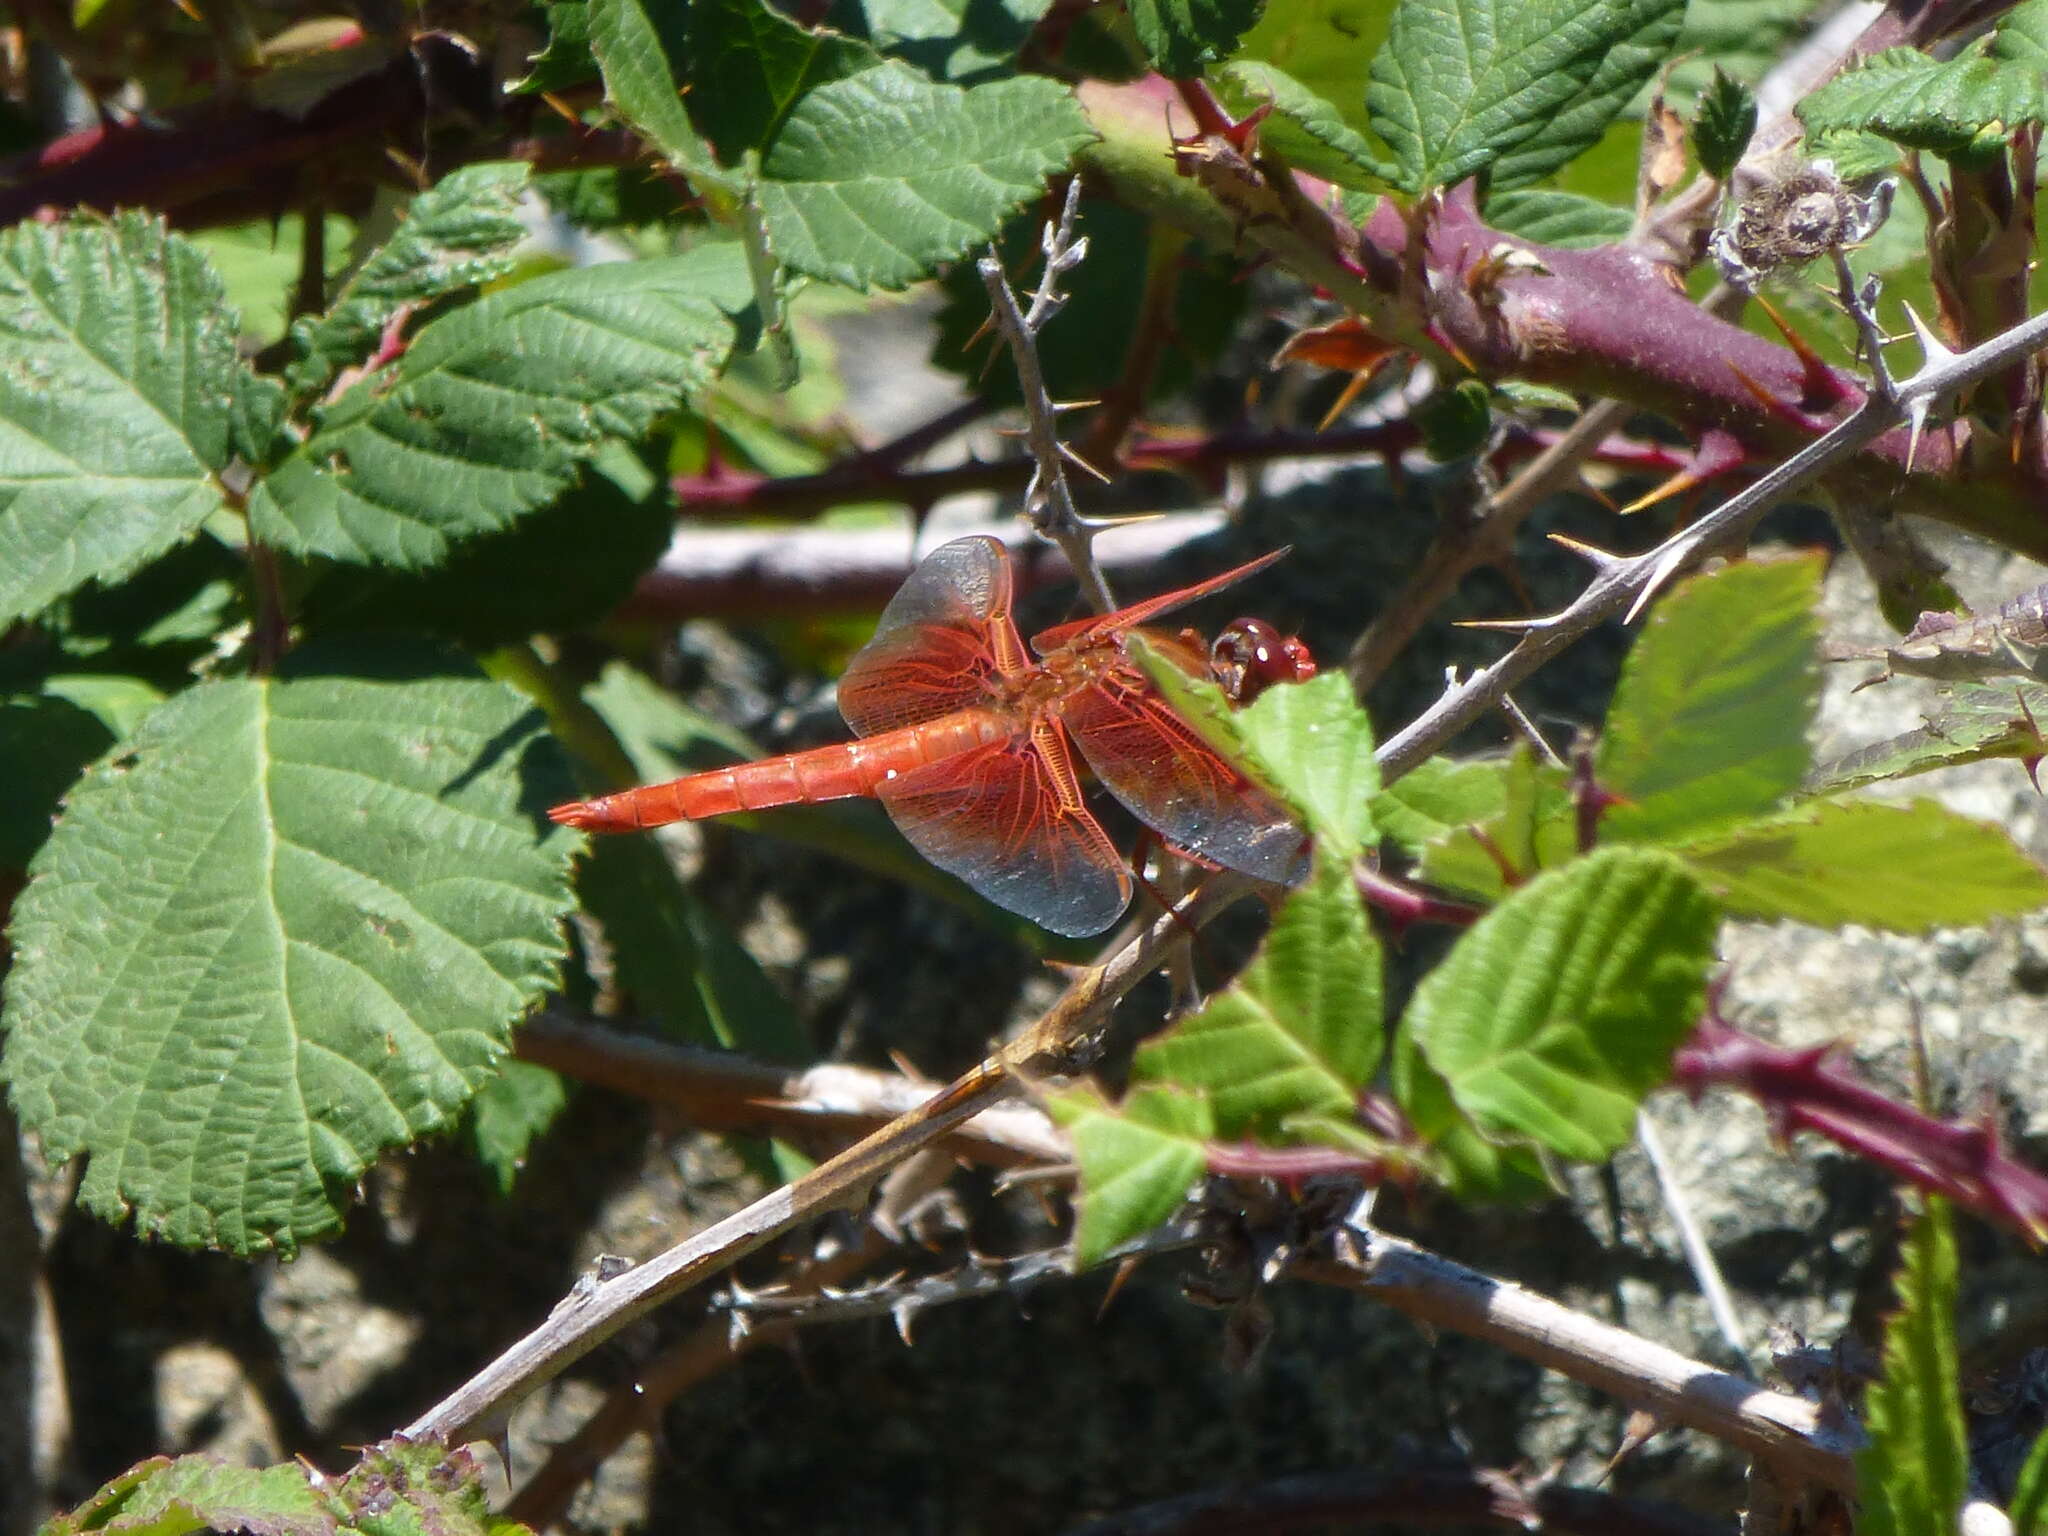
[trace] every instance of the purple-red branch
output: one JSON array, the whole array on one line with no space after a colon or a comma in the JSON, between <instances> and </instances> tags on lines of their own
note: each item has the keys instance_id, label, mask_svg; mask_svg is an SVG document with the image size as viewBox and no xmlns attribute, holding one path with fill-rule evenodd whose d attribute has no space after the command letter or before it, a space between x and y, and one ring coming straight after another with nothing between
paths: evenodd
<instances>
[{"instance_id":1,"label":"purple-red branch","mask_svg":"<svg viewBox=\"0 0 2048 1536\"><path fill-rule=\"evenodd\" d=\"M1832 1048L1795 1050L1770 1044L1731 1026L1711 1008L1674 1059L1672 1083L1696 1099L1707 1087L1720 1086L1747 1092L1767 1110L1780 1134L1808 1129L1905 1180L2014 1228L2036 1245L2048 1239L2048 1177L2011 1158L1992 1125L1943 1120L1890 1098L1832 1064Z\"/></svg>"}]
</instances>

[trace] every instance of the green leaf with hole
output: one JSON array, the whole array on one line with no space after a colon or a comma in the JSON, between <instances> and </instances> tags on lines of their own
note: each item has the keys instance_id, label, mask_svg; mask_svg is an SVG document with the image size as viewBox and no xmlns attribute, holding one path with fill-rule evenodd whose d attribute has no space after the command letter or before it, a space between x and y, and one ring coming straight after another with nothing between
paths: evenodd
<instances>
[{"instance_id":1,"label":"green leaf with hole","mask_svg":"<svg viewBox=\"0 0 2048 1536\"><path fill-rule=\"evenodd\" d=\"M1756 98L1746 85L1716 67L1711 85L1701 93L1692 126L1693 145L1706 174L1718 180L1727 180L1739 163L1757 127L1758 113Z\"/></svg>"},{"instance_id":2,"label":"green leaf with hole","mask_svg":"<svg viewBox=\"0 0 2048 1536\"><path fill-rule=\"evenodd\" d=\"M445 560L457 540L501 529L567 490L584 462L608 444L644 437L658 417L710 382L734 348L733 314L745 311L751 298L744 258L737 245L713 245L682 255L552 273L498 292L425 325L396 364L351 389L329 408L316 431L255 488L249 519L255 536L294 554L415 569Z\"/></svg>"},{"instance_id":3,"label":"green leaf with hole","mask_svg":"<svg viewBox=\"0 0 2048 1536\"><path fill-rule=\"evenodd\" d=\"M1380 1061L1384 1025L1380 951L1347 859L1318 857L1307 882L1288 897L1254 960L1230 987L1139 1049L1132 1063L1133 1080L1203 1094L1212 1107L1218 1135L1228 1138L1277 1130L1293 1116L1349 1115Z\"/></svg>"},{"instance_id":4,"label":"green leaf with hole","mask_svg":"<svg viewBox=\"0 0 2048 1536\"><path fill-rule=\"evenodd\" d=\"M1958 685L1948 693L1949 707L1917 729L1849 753L1816 768L1804 786L1810 794L1825 794L1991 758L2010 758L2022 763L2048 755L2048 736L2044 736L2042 721L2048 721L2048 688L2028 680L2018 679L2003 683Z\"/></svg>"},{"instance_id":5,"label":"green leaf with hole","mask_svg":"<svg viewBox=\"0 0 2048 1536\"><path fill-rule=\"evenodd\" d=\"M1179 1207L1206 1165L1205 1145L1216 1134L1209 1106L1201 1097L1163 1088L1135 1088L1114 1108L1090 1087L1048 1097L1047 1110L1071 1137L1082 1185L1073 1244L1077 1269L1097 1264L1112 1250L1164 1222Z\"/></svg>"},{"instance_id":6,"label":"green leaf with hole","mask_svg":"<svg viewBox=\"0 0 2048 1536\"><path fill-rule=\"evenodd\" d=\"M357 1180L379 1153L449 1127L504 1055L510 1028L554 981L576 837L548 827L544 808L574 794L564 761L522 697L424 645L389 642L297 651L274 677L201 682L166 702L75 790L16 907L4 1069L17 1111L55 1161L90 1154L79 1197L92 1211L178 1245L284 1251L336 1227Z\"/></svg>"},{"instance_id":7,"label":"green leaf with hole","mask_svg":"<svg viewBox=\"0 0 2048 1536\"><path fill-rule=\"evenodd\" d=\"M1637 1104L1668 1075L1670 1055L1700 1014L1720 914L1678 858L1648 849L1606 849L1537 877L1507 897L1465 934L1417 990L1404 1023L1463 1111L1488 1134L1527 1138L1566 1157L1602 1160L1632 1137Z\"/></svg>"},{"instance_id":8,"label":"green leaf with hole","mask_svg":"<svg viewBox=\"0 0 2048 1536\"><path fill-rule=\"evenodd\" d=\"M1259 127L1260 148L1293 166L1341 186L1369 192L1383 190L1389 183L1382 157L1368 138L1350 125L1334 104L1321 97L1275 65L1258 60L1238 60L1220 70L1218 80L1226 105L1241 118L1265 103L1272 111Z\"/></svg>"},{"instance_id":9,"label":"green leaf with hole","mask_svg":"<svg viewBox=\"0 0 2048 1536\"><path fill-rule=\"evenodd\" d=\"M214 271L192 245L138 214L110 221L24 222L0 233L0 624L37 613L88 582L113 583L176 546L224 504L220 472L268 454L282 410L282 389L248 369L236 354L239 324Z\"/></svg>"},{"instance_id":10,"label":"green leaf with hole","mask_svg":"<svg viewBox=\"0 0 2048 1536\"><path fill-rule=\"evenodd\" d=\"M1600 828L1603 840L1670 843L1774 810L1799 788L1812 762L1807 738L1819 692L1818 631L1814 612L1822 570L1818 556L1786 560L1741 562L1686 582L1656 606L1624 665L1594 767L1599 786L1627 802L1608 810Z\"/></svg>"},{"instance_id":11,"label":"green leaf with hole","mask_svg":"<svg viewBox=\"0 0 2048 1536\"><path fill-rule=\"evenodd\" d=\"M1917 1536L1921 1533L1956 1530L1969 1488L1969 1462L1954 1323L1958 1292L1958 1259L1947 1204L1932 1198L1905 1237L1897 1283L1900 1307L1886 1323L1882 1378L1866 1395L1864 1419L1869 1441L1855 1454L1859 1510L1857 1530L1875 1536Z\"/></svg>"},{"instance_id":12,"label":"green leaf with hole","mask_svg":"<svg viewBox=\"0 0 2048 1536\"><path fill-rule=\"evenodd\" d=\"M1829 928L1852 923L1914 934L1945 926L1970 926L2048 906L2048 873L2016 847L2003 829L1955 813L1929 800L1901 806L1862 801L1816 803L1677 848L1698 877L1734 914L1765 919L1790 918Z\"/></svg>"},{"instance_id":13,"label":"green leaf with hole","mask_svg":"<svg viewBox=\"0 0 2048 1536\"><path fill-rule=\"evenodd\" d=\"M1133 27L1153 67L1170 79L1190 79L1199 76L1205 65L1228 57L1258 18L1262 0L1131 0L1129 8Z\"/></svg>"},{"instance_id":14,"label":"green leaf with hole","mask_svg":"<svg viewBox=\"0 0 2048 1536\"><path fill-rule=\"evenodd\" d=\"M808 91L793 105L763 158L759 202L776 252L792 269L860 289L902 287L993 237L1011 211L1041 190L1048 176L1064 167L1095 136L1068 87L1041 76L1024 76L966 88L935 83L894 61Z\"/></svg>"},{"instance_id":15,"label":"green leaf with hole","mask_svg":"<svg viewBox=\"0 0 2048 1536\"><path fill-rule=\"evenodd\" d=\"M415 199L394 235L365 260L322 316L298 320L291 332L299 358L286 373L294 392L306 395L324 388L340 369L371 357L386 326L407 306L428 303L492 281L512 269L512 249L526 234L518 209L528 185L528 168L522 163L479 163L456 170Z\"/></svg>"},{"instance_id":16,"label":"green leaf with hole","mask_svg":"<svg viewBox=\"0 0 2048 1536\"><path fill-rule=\"evenodd\" d=\"M1392 180L1411 196L1433 187L1450 187L1520 150L1522 158L1506 162L1516 179L1533 179L1591 144L1638 84L1662 62L1684 7L1669 0L1400 0L1386 40L1373 60L1366 100L1374 128L1393 152Z\"/></svg>"}]
</instances>

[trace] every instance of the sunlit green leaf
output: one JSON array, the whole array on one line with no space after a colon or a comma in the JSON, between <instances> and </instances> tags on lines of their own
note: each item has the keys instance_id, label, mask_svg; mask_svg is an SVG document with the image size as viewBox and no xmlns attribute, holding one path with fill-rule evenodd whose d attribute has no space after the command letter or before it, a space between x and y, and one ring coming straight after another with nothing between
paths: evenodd
<instances>
[{"instance_id":1,"label":"sunlit green leaf","mask_svg":"<svg viewBox=\"0 0 2048 1536\"><path fill-rule=\"evenodd\" d=\"M1885 1327L1883 1378L1866 1395L1863 1419L1870 1439L1856 1455L1859 1530L1875 1536L1920 1536L1924 1533L1955 1530L1968 1492L1969 1468L1954 1322L1958 1291L1957 1256L1947 1206L1931 1199L1904 1242L1898 1284L1900 1307Z\"/></svg>"},{"instance_id":2,"label":"sunlit green leaf","mask_svg":"<svg viewBox=\"0 0 2048 1536\"><path fill-rule=\"evenodd\" d=\"M1929 800L1903 806L1857 801L1818 802L1678 848L1701 881L1734 913L1766 919L1791 918L1831 928L1847 922L1914 934L1939 926L1968 926L2048 906L2048 874L2017 848L2003 829L1959 815Z\"/></svg>"},{"instance_id":3,"label":"sunlit green leaf","mask_svg":"<svg viewBox=\"0 0 2048 1536\"><path fill-rule=\"evenodd\" d=\"M1682 584L1656 606L1624 665L1595 764L1599 785L1627 802L1609 810L1600 827L1603 841L1671 842L1774 809L1801 784L1811 761L1806 737L1819 691L1815 605L1821 572L1819 558L1737 563Z\"/></svg>"},{"instance_id":4,"label":"sunlit green leaf","mask_svg":"<svg viewBox=\"0 0 2048 1536\"><path fill-rule=\"evenodd\" d=\"M1141 1047L1133 1061L1133 1080L1188 1089L1208 1096L1219 1135L1235 1138L1260 1128L1270 1132L1291 1115L1348 1114L1378 1065L1384 1038L1380 951L1346 860L1318 858L1308 882L1287 898L1256 958L1230 987Z\"/></svg>"},{"instance_id":5,"label":"sunlit green leaf","mask_svg":"<svg viewBox=\"0 0 2048 1536\"><path fill-rule=\"evenodd\" d=\"M1161 1088L1136 1088L1112 1108L1090 1087L1049 1097L1046 1108L1071 1137L1081 1176L1081 1194L1073 1244L1077 1268L1098 1263L1110 1250L1158 1225L1177 1210L1205 1165L1204 1145L1215 1133L1209 1107L1201 1097Z\"/></svg>"},{"instance_id":6,"label":"sunlit green leaf","mask_svg":"<svg viewBox=\"0 0 2048 1536\"><path fill-rule=\"evenodd\" d=\"M1699 1017L1718 919L1716 907L1676 858L1652 850L1608 849L1542 875L1512 893L1468 931L1417 990L1404 1021L1429 1064L1444 1077L1458 1106L1487 1132L1528 1138L1567 1157L1601 1160L1632 1137L1637 1104L1667 1074L1672 1051Z\"/></svg>"},{"instance_id":7,"label":"sunlit green leaf","mask_svg":"<svg viewBox=\"0 0 2048 1536\"><path fill-rule=\"evenodd\" d=\"M419 644L301 649L275 677L200 683L166 702L75 790L16 907L5 1066L15 1106L54 1160L90 1153L79 1197L91 1210L177 1244L280 1250L334 1228L360 1174L378 1153L447 1127L503 1056L510 1028L555 977L574 836L546 826L544 807L570 796L566 767L523 698Z\"/></svg>"},{"instance_id":8,"label":"sunlit green leaf","mask_svg":"<svg viewBox=\"0 0 2048 1536\"><path fill-rule=\"evenodd\" d=\"M150 219L130 214L112 221L24 222L0 233L0 623L33 614L89 581L117 581L186 538L225 501L219 475L238 459L256 460L268 452L282 406L282 390L247 369L237 355L238 324L216 275L194 247Z\"/></svg>"}]
</instances>

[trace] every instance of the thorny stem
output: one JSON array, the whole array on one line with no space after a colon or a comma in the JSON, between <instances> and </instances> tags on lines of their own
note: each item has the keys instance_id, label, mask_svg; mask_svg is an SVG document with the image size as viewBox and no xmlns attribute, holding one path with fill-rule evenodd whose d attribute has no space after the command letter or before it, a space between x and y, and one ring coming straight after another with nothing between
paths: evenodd
<instances>
[{"instance_id":1,"label":"thorny stem","mask_svg":"<svg viewBox=\"0 0 2048 1536\"><path fill-rule=\"evenodd\" d=\"M1377 754L1384 782L1392 782L1435 752L1535 670L1606 619L1625 612L1631 619L1663 584L1706 553L1744 534L1775 503L1893 428L1917 406L1943 398L2041 347L2048 339L2048 311L1968 352L1929 362L1910 379L1897 384L1890 401L1873 392L1850 416L1698 521L1640 556L1609 559L1578 599L1560 614L1523 623L1524 637L1501 660L1447 689L1436 704L1381 746Z\"/></svg>"},{"instance_id":2,"label":"thorny stem","mask_svg":"<svg viewBox=\"0 0 2048 1536\"><path fill-rule=\"evenodd\" d=\"M1026 439L1035 466L1025 497L1026 508L1039 532L1059 546L1072 567L1091 606L1100 614L1114 611L1116 604L1092 556L1093 529L1081 518L1065 474L1066 451L1059 438L1055 406L1047 389L1036 347L1036 336L1066 302L1058 282L1086 257L1086 240L1073 237L1081 183L1072 177L1059 218L1047 226L1040 242L1045 259L1042 277L1027 313L1021 309L994 248L976 264L990 297L993 316L1011 351L1027 415Z\"/></svg>"},{"instance_id":3,"label":"thorny stem","mask_svg":"<svg viewBox=\"0 0 2048 1536\"><path fill-rule=\"evenodd\" d=\"M1412 578L1356 641L1346 659L1346 670L1355 690L1364 694L1468 573L1508 559L1519 527L1540 503L1575 477L1579 468L1626 419L1631 408L1619 400L1602 400L1587 408L1564 434L1546 448L1501 489L1438 535Z\"/></svg>"},{"instance_id":4,"label":"thorny stem","mask_svg":"<svg viewBox=\"0 0 2048 1536\"><path fill-rule=\"evenodd\" d=\"M1990 1125L1945 1121L1889 1097L1830 1063L1827 1051L1798 1051L1770 1044L1733 1027L1711 1009L1673 1061L1673 1085L1696 1097L1709 1086L1734 1087L1758 1099L1784 1132L1809 1129L1908 1182L2014 1228L2034 1243L2048 1241L2048 1178L2007 1155Z\"/></svg>"}]
</instances>

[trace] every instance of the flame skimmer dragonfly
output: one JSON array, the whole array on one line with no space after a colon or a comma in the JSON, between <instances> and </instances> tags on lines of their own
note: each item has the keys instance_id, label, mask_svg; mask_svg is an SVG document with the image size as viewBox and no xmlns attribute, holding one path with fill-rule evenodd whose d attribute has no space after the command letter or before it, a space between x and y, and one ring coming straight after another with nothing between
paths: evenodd
<instances>
[{"instance_id":1,"label":"flame skimmer dragonfly","mask_svg":"<svg viewBox=\"0 0 2048 1536\"><path fill-rule=\"evenodd\" d=\"M795 803L873 794L919 853L996 903L1062 935L1085 936L1106 930L1129 904L1133 881L1125 862L1084 801L1069 741L1111 793L1174 847L1204 861L1284 884L1297 880L1306 868L1305 834L1271 795L1211 748L1163 699L1125 648L1146 621L1263 570L1285 552L1278 551L1197 584L1038 634L1028 654L1012 618L1014 583L1008 550L992 537L969 537L941 546L922 561L885 608L873 639L853 657L838 687L839 705L858 740L722 768L551 809L554 822L614 833ZM1239 620L1205 657L1190 632L1143 631L1148 644L1193 675L1215 677L1240 703L1269 682L1305 680L1316 670L1304 646L1255 620Z\"/></svg>"}]
</instances>

